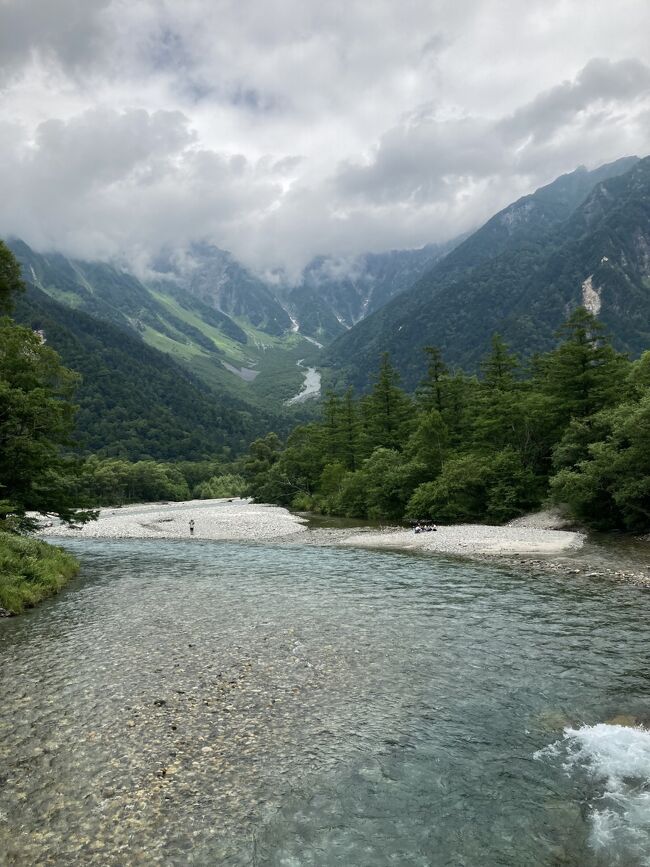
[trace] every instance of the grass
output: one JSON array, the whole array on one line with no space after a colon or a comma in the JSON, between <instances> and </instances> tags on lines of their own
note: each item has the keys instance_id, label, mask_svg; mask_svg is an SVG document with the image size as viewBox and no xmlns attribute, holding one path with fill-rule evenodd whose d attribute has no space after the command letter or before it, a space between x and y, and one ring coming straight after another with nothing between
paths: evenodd
<instances>
[{"instance_id":1,"label":"grass","mask_svg":"<svg viewBox=\"0 0 650 867\"><path fill-rule=\"evenodd\" d=\"M255 406L276 412L283 409L283 402L300 391L304 378L304 368L297 367L296 361L303 358L305 366L310 364L318 365L319 351L300 334L288 333L281 336L273 336L259 330L244 318L232 317L233 321L247 334L248 342L245 346L230 338L215 327L203 321L198 313L183 306L174 298L162 292L150 290L152 297L175 317L197 328L214 343L219 355L212 355L185 335L179 335L180 343L146 325L142 335L146 343L166 353L188 368L210 386L219 388ZM237 367L251 367L259 371L257 378L249 383L223 368L222 359Z\"/></svg>"},{"instance_id":2,"label":"grass","mask_svg":"<svg viewBox=\"0 0 650 867\"><path fill-rule=\"evenodd\" d=\"M46 598L55 594L78 572L79 564L73 556L62 549L31 538L0 532L0 606L13 614L19 614Z\"/></svg>"}]
</instances>

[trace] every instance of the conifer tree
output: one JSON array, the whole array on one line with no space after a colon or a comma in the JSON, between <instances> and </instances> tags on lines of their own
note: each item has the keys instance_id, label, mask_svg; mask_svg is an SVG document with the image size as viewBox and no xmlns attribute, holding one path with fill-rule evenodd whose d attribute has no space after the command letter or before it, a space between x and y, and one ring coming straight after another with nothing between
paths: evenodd
<instances>
[{"instance_id":1,"label":"conifer tree","mask_svg":"<svg viewBox=\"0 0 650 867\"><path fill-rule=\"evenodd\" d=\"M410 414L412 410L411 401L399 387L399 375L390 363L388 353L384 353L373 389L363 404L365 428L370 450L379 447L400 449L404 444Z\"/></svg>"},{"instance_id":2,"label":"conifer tree","mask_svg":"<svg viewBox=\"0 0 650 867\"><path fill-rule=\"evenodd\" d=\"M360 461L361 439L361 425L352 387L349 387L340 406L342 443L341 458L347 469L354 472L358 468Z\"/></svg>"},{"instance_id":3,"label":"conifer tree","mask_svg":"<svg viewBox=\"0 0 650 867\"><path fill-rule=\"evenodd\" d=\"M444 363L439 347L427 346L423 348L427 356L427 373L418 390L418 400L425 411L436 410L441 414L446 406L446 387L449 376L448 366Z\"/></svg>"},{"instance_id":4,"label":"conifer tree","mask_svg":"<svg viewBox=\"0 0 650 867\"><path fill-rule=\"evenodd\" d=\"M572 418L584 418L621 399L628 363L625 357L615 352L603 327L593 315L583 307L578 307L558 331L558 337L563 338L559 346L540 360L541 384L544 391L553 398L559 425L565 427Z\"/></svg>"}]
</instances>

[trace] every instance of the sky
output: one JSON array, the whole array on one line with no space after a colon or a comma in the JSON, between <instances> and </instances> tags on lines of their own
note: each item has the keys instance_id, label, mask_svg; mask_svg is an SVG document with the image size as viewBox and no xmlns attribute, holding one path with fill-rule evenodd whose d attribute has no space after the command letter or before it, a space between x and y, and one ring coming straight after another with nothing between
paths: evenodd
<instances>
[{"instance_id":1,"label":"sky","mask_svg":"<svg viewBox=\"0 0 650 867\"><path fill-rule=\"evenodd\" d=\"M144 272L161 250L184 250L200 240L216 244L262 275L280 271L294 280L313 255L349 256L445 241L477 226L506 204L582 164L590 168L628 154L650 155L650 3L644 0L441 0L87 0L0 0L0 235L20 237L40 251L54 249L79 258L123 261Z\"/></svg>"}]
</instances>

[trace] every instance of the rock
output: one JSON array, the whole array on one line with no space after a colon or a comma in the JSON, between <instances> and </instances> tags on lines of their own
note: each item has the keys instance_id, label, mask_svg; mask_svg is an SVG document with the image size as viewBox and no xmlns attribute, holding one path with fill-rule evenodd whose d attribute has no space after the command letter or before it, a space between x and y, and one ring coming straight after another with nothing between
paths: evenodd
<instances>
[{"instance_id":1,"label":"rock","mask_svg":"<svg viewBox=\"0 0 650 867\"><path fill-rule=\"evenodd\" d=\"M627 727L636 727L638 724L636 717L630 714L619 714L605 721L610 725L617 725Z\"/></svg>"},{"instance_id":2,"label":"rock","mask_svg":"<svg viewBox=\"0 0 650 867\"><path fill-rule=\"evenodd\" d=\"M12 612L4 608L0 607L0 618L5 618L14 616Z\"/></svg>"},{"instance_id":3,"label":"rock","mask_svg":"<svg viewBox=\"0 0 650 867\"><path fill-rule=\"evenodd\" d=\"M540 727L545 730L550 731L560 731L566 727L573 724L572 720L568 718L564 712L560 710L547 710L538 715L537 721Z\"/></svg>"},{"instance_id":4,"label":"rock","mask_svg":"<svg viewBox=\"0 0 650 867\"><path fill-rule=\"evenodd\" d=\"M161 699L157 699L152 703L157 707L162 707L166 705L167 704L166 700Z\"/></svg>"}]
</instances>

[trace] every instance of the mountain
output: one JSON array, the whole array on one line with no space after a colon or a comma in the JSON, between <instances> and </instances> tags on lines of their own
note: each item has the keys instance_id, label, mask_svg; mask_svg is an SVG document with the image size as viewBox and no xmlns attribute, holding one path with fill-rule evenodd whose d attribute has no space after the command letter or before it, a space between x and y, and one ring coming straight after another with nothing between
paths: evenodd
<instances>
[{"instance_id":1,"label":"mountain","mask_svg":"<svg viewBox=\"0 0 650 867\"><path fill-rule=\"evenodd\" d=\"M156 271L169 279L208 306L234 318L245 318L257 329L273 336L280 336L293 327L291 318L275 296L271 288L238 262L230 253L209 244L193 244L184 254L181 265L176 264L173 255L161 256L154 265Z\"/></svg>"},{"instance_id":2,"label":"mountain","mask_svg":"<svg viewBox=\"0 0 650 867\"><path fill-rule=\"evenodd\" d=\"M347 380L364 389L383 352L387 351L409 387L414 387L422 374L423 356L419 350L428 344L440 347L447 362L474 370L489 346L491 335L498 331L514 350L525 356L551 347L554 332L571 308L588 300L612 332L619 346L636 353L646 346L649 319L647 277L643 264L643 246L649 237L646 210L650 161L630 157L589 172L583 167L505 208L439 262L413 286L331 344L324 360L343 372ZM632 251L632 237L637 237L637 247Z\"/></svg>"},{"instance_id":3,"label":"mountain","mask_svg":"<svg viewBox=\"0 0 650 867\"><path fill-rule=\"evenodd\" d=\"M210 244L196 244L181 253L173 250L159 256L146 280L112 264L73 259L56 252L38 253L20 240L9 240L9 245L21 264L27 280L60 303L125 329L155 349L161 350L213 388L225 391L261 409L276 410L300 391L308 365L320 365L319 348L412 283L449 248L431 245L418 250L365 255L349 261L322 256L309 264L299 287L266 284L226 252ZM298 407L297 412L302 415L310 407Z\"/></svg>"},{"instance_id":4,"label":"mountain","mask_svg":"<svg viewBox=\"0 0 650 867\"><path fill-rule=\"evenodd\" d=\"M238 270L233 266L229 272L233 281L220 297L225 305L243 312L246 297L250 303L249 314L235 318L219 308L219 299L203 292L204 301L195 293L202 284L198 277L184 283L169 271L145 284L131 273L107 263L74 260L57 253L37 253L22 241L10 240L8 244L21 264L25 279L60 303L124 329L148 345L165 353L213 387L245 400L259 409L275 409L300 390L305 375L298 366L298 361L311 361L316 349L308 340L289 331L281 333L281 325L291 326L291 321L278 302L272 300L268 287L256 294L249 282L243 286L239 309L236 304ZM270 332L260 330L253 322L271 328Z\"/></svg>"},{"instance_id":5,"label":"mountain","mask_svg":"<svg viewBox=\"0 0 650 867\"><path fill-rule=\"evenodd\" d=\"M279 287L276 291L290 313L295 327L302 333L326 344L381 307L394 297L412 286L436 261L444 256L453 246L454 242L444 245L431 244L415 250L396 250L378 254L370 254L349 258L326 256L317 257L308 264L298 285L290 287Z\"/></svg>"},{"instance_id":6,"label":"mountain","mask_svg":"<svg viewBox=\"0 0 650 867\"><path fill-rule=\"evenodd\" d=\"M213 390L163 353L148 346L138 337L119 327L63 305L28 283L27 291L17 299L15 313L16 320L43 333L45 339L62 357L64 364L83 375L76 397L78 406L77 434L82 451L134 459L199 459L222 454L224 450L243 451L253 438L283 424L277 417L256 411L225 393Z\"/></svg>"}]
</instances>

